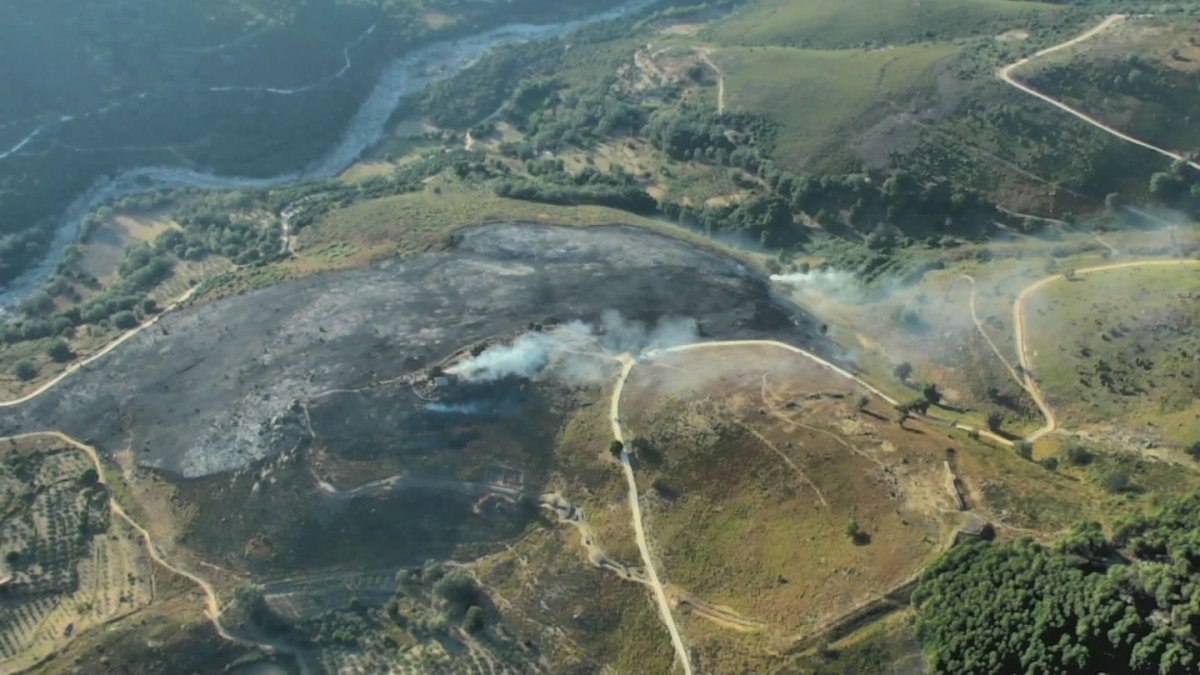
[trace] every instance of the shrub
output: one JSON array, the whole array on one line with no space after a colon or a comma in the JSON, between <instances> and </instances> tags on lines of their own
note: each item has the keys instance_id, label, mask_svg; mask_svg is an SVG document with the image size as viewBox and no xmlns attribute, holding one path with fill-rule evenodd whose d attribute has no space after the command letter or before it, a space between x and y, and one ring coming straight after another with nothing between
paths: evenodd
<instances>
[{"instance_id":1,"label":"shrub","mask_svg":"<svg viewBox=\"0 0 1200 675\"><path fill-rule=\"evenodd\" d=\"M34 365L27 358L19 361L15 364L13 372L21 381L27 381L36 377L38 371Z\"/></svg>"},{"instance_id":2,"label":"shrub","mask_svg":"<svg viewBox=\"0 0 1200 675\"><path fill-rule=\"evenodd\" d=\"M1014 446L1017 452L1023 459L1032 460L1033 454L1033 444L1025 440L1021 440L1016 442Z\"/></svg>"},{"instance_id":3,"label":"shrub","mask_svg":"<svg viewBox=\"0 0 1200 675\"><path fill-rule=\"evenodd\" d=\"M479 606L473 605L467 609L462 627L468 634L475 634L484 628L485 624L485 620L483 611Z\"/></svg>"},{"instance_id":4,"label":"shrub","mask_svg":"<svg viewBox=\"0 0 1200 675\"><path fill-rule=\"evenodd\" d=\"M662 476L658 476L651 483L652 488L661 496L667 499L674 499L677 495L676 491L671 486Z\"/></svg>"},{"instance_id":5,"label":"shrub","mask_svg":"<svg viewBox=\"0 0 1200 675\"><path fill-rule=\"evenodd\" d=\"M1073 445L1066 450L1066 457L1069 463L1074 466L1083 466L1091 463L1093 459L1092 453L1087 449L1081 446Z\"/></svg>"},{"instance_id":6,"label":"shrub","mask_svg":"<svg viewBox=\"0 0 1200 675\"><path fill-rule=\"evenodd\" d=\"M112 321L114 326L119 329L125 330L134 328L139 324L136 315L132 312L127 310L123 310L112 315Z\"/></svg>"},{"instance_id":7,"label":"shrub","mask_svg":"<svg viewBox=\"0 0 1200 675\"><path fill-rule=\"evenodd\" d=\"M447 574L434 585L433 590L434 594L446 602L452 614L458 614L464 611L471 605L477 604L479 591L472 576L463 569L455 569Z\"/></svg>"},{"instance_id":8,"label":"shrub","mask_svg":"<svg viewBox=\"0 0 1200 675\"><path fill-rule=\"evenodd\" d=\"M846 528L846 535L857 545L863 545L870 542L870 535L862 529L856 519L853 518L848 521Z\"/></svg>"},{"instance_id":9,"label":"shrub","mask_svg":"<svg viewBox=\"0 0 1200 675\"><path fill-rule=\"evenodd\" d=\"M661 466L663 459L663 455L652 443L643 437L639 437L631 441L631 446L639 460L643 461L652 466Z\"/></svg>"},{"instance_id":10,"label":"shrub","mask_svg":"<svg viewBox=\"0 0 1200 675\"><path fill-rule=\"evenodd\" d=\"M620 458L621 454L624 450L624 446L622 442L618 440L613 440L609 447L609 452L616 458Z\"/></svg>"},{"instance_id":11,"label":"shrub","mask_svg":"<svg viewBox=\"0 0 1200 675\"><path fill-rule=\"evenodd\" d=\"M1003 422L1003 417L997 412L993 411L988 414L987 421L988 428L993 432L999 432Z\"/></svg>"},{"instance_id":12,"label":"shrub","mask_svg":"<svg viewBox=\"0 0 1200 675\"><path fill-rule=\"evenodd\" d=\"M1131 489L1132 482L1128 472L1123 469L1118 468L1114 468L1103 473L1100 477L1099 482L1102 487L1109 492L1118 493L1125 492Z\"/></svg>"},{"instance_id":13,"label":"shrub","mask_svg":"<svg viewBox=\"0 0 1200 675\"><path fill-rule=\"evenodd\" d=\"M45 351L47 355L57 362L66 362L75 356L69 345L64 339L55 339L46 346Z\"/></svg>"}]
</instances>

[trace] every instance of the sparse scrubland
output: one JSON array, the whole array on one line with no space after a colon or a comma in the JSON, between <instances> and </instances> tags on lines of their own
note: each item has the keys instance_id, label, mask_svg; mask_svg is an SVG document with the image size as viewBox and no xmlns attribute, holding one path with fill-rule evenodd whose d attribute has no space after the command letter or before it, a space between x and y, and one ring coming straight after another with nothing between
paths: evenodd
<instances>
[{"instance_id":1,"label":"sparse scrubland","mask_svg":"<svg viewBox=\"0 0 1200 675\"><path fill-rule=\"evenodd\" d=\"M387 64L420 48L521 21L549 24L625 5L614 0L561 3L171 1L126 22L130 2L65 0L19 9L22 31L0 26L3 43L56 76L38 80L0 54L0 73L21 94L0 100L0 282L39 262L70 199L99 177L145 166L79 215L80 231L0 323L1 426L0 487L0 671L49 672L523 673L847 673L1196 672L1193 523L1200 480L1200 294L1200 174L1193 162L1197 76L1196 10L1132 0L1102 2L782 0L647 3L556 37L525 26L474 61L440 53L388 77ZM375 85L392 76L421 82L379 115L378 142L317 172ZM1087 40L1021 61L1101 24Z\"/></svg>"}]
</instances>

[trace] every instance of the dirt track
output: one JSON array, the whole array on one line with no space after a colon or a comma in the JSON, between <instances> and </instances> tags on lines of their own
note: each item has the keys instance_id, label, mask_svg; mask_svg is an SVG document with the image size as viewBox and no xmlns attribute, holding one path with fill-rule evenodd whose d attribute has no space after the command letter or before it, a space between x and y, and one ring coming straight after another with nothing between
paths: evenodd
<instances>
[{"instance_id":1,"label":"dirt track","mask_svg":"<svg viewBox=\"0 0 1200 675\"><path fill-rule=\"evenodd\" d=\"M1090 39L1127 19L1127 15L1115 14L1108 17L1098 25L1069 40L1042 50L1002 68L997 71L997 76L1010 85L1055 107L1107 133L1127 142L1137 145L1174 160L1182 160L1194 168L1200 169L1200 162L1189 160L1181 153L1159 147L1131 136L1090 116L1019 81L1014 74L1016 70L1041 57L1081 43Z\"/></svg>"},{"instance_id":2,"label":"dirt track","mask_svg":"<svg viewBox=\"0 0 1200 675\"><path fill-rule=\"evenodd\" d=\"M1014 303L1014 323L1020 363L1026 374L1027 389L1042 411L1047 423L1043 427L1026 439L1032 442L1058 429L1058 421L1053 411L1045 400L1035 378L1031 375L1033 371L1028 352L1024 305L1028 298L1042 288L1054 282L1067 279L1063 274L1056 274L1044 278L1026 287ZM1085 276L1093 273L1120 269L1149 266L1199 265L1200 260L1172 259L1168 260L1154 260L1134 261L1097 266L1075 270L1075 276Z\"/></svg>"},{"instance_id":3,"label":"dirt track","mask_svg":"<svg viewBox=\"0 0 1200 675\"><path fill-rule=\"evenodd\" d=\"M644 529L639 496L636 480L627 449L621 449L620 460L628 488L628 501L636 540L643 562L650 587L655 597L662 620L669 632L676 656L686 675L691 675L693 671L689 653L674 619L669 600L664 586L658 576L649 548ZM610 419L613 436L616 442L625 443L620 420L620 399L626 381L637 362L635 358L627 354L621 357L622 367L610 399Z\"/></svg>"},{"instance_id":4,"label":"dirt track","mask_svg":"<svg viewBox=\"0 0 1200 675\"><path fill-rule=\"evenodd\" d=\"M716 74L718 78L718 113L723 114L726 109L726 95L725 76L724 71L711 59L711 50L703 49L700 52L701 58Z\"/></svg>"},{"instance_id":5,"label":"dirt track","mask_svg":"<svg viewBox=\"0 0 1200 675\"><path fill-rule=\"evenodd\" d=\"M628 497L635 537L641 554L650 586L655 596L663 622L670 634L677 658L682 665L685 673L692 673L689 653L673 617L667 590L659 578L651 556L644 529L636 480L627 450L622 449L620 459L628 486ZM728 340L693 343L650 352L639 357L648 360L660 353L673 353L718 348L766 346L786 350L800 355L852 381L893 405L898 405L897 401L852 373L809 351L776 340ZM620 402L624 386L630 374L640 359L626 353L620 357L622 367L610 399L610 424L613 437L618 442L625 443L620 414ZM817 489L821 502L826 500Z\"/></svg>"},{"instance_id":6,"label":"dirt track","mask_svg":"<svg viewBox=\"0 0 1200 675\"><path fill-rule=\"evenodd\" d=\"M263 649L269 653L294 653L292 649L280 643L255 641L231 633L222 623L220 619L222 612L221 605L213 585L203 578L171 563L159 550L148 531L127 513L114 495L110 494L108 503L113 514L134 529L142 539L148 554L152 560L170 572L183 577L198 586L204 597L204 612L214 629L221 638L234 643ZM100 477L106 476L105 468L96 449L56 430L18 435L3 440L20 440L45 437L50 437L67 444L85 453L92 462ZM310 672L307 664L303 658L296 658L302 675L306 675Z\"/></svg>"}]
</instances>

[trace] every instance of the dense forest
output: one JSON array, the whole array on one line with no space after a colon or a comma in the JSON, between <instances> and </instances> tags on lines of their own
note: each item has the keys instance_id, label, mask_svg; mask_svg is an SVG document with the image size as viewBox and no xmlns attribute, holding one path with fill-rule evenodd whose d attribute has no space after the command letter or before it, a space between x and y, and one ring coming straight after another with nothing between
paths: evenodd
<instances>
[{"instance_id":1,"label":"dense forest","mask_svg":"<svg viewBox=\"0 0 1200 675\"><path fill-rule=\"evenodd\" d=\"M1200 670L1200 646L1195 639L1200 625L1200 493L1173 503L1153 515L1137 516L1118 524L1110 539L1096 522L1080 525L1056 547L1048 548L1029 540L1000 544L978 543L954 549L927 570L912 599L919 610L917 630L931 658L932 672L958 675L1024 673L1140 673L1160 675L1182 675Z\"/></svg>"}]
</instances>

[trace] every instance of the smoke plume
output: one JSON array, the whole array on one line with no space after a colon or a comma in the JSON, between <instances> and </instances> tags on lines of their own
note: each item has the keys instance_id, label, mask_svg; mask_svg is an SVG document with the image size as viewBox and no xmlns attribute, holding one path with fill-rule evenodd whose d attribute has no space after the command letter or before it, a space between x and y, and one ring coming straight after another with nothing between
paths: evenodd
<instances>
[{"instance_id":1,"label":"smoke plume","mask_svg":"<svg viewBox=\"0 0 1200 675\"><path fill-rule=\"evenodd\" d=\"M821 270L814 270L781 275L777 274L770 277L771 281L795 287L799 290L807 293L813 291L826 295L849 301L861 300L867 291L861 282L850 272L829 268Z\"/></svg>"},{"instance_id":2,"label":"smoke plume","mask_svg":"<svg viewBox=\"0 0 1200 675\"><path fill-rule=\"evenodd\" d=\"M494 345L478 355L453 366L447 372L472 381L485 382L510 377L530 379L552 379L571 384L588 384L602 382L611 376L615 357L624 353L636 354L653 349L661 349L697 341L695 321L676 317L664 317L651 327L642 322L626 320L617 310L607 310L595 325L576 320L550 329L524 333L508 344Z\"/></svg>"}]
</instances>

